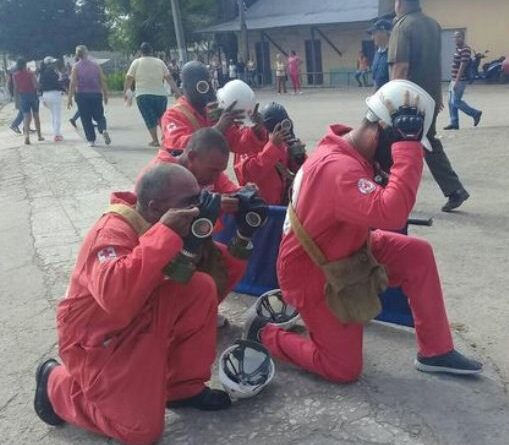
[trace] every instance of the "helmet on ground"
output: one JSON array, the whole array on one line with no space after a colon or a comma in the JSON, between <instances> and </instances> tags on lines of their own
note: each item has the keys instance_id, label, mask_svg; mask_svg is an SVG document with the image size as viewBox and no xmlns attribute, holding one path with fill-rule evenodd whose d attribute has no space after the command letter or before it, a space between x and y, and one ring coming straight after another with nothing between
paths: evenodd
<instances>
[{"instance_id":1,"label":"helmet on ground","mask_svg":"<svg viewBox=\"0 0 509 445\"><path fill-rule=\"evenodd\" d=\"M405 104L405 96L408 91L411 105L417 103L418 108L423 111L425 115L423 136L421 141L427 150L431 151L432 147L427 137L427 134L432 124L435 111L435 101L424 89L412 82L407 80L394 80L387 83L383 86L374 94L365 100L368 107L368 111L366 118L372 122L383 121L387 126L392 126L391 111L385 102L389 100L395 110Z\"/></svg>"},{"instance_id":2,"label":"helmet on ground","mask_svg":"<svg viewBox=\"0 0 509 445\"><path fill-rule=\"evenodd\" d=\"M219 89L217 93L217 99L220 108L225 109L232 105L235 101L236 103L234 109L245 111L246 117L244 124L248 124L251 122L250 117L253 113L256 105L256 97L254 92L250 86L241 80L235 79L225 84L223 88Z\"/></svg>"},{"instance_id":3,"label":"helmet on ground","mask_svg":"<svg viewBox=\"0 0 509 445\"><path fill-rule=\"evenodd\" d=\"M292 306L286 303L283 298L282 293L280 289L274 289L263 294L258 298L256 303L248 310L251 312L255 312L257 316L264 318L268 323L272 323L285 330L290 329L299 321L300 316L297 310Z\"/></svg>"},{"instance_id":4,"label":"helmet on ground","mask_svg":"<svg viewBox=\"0 0 509 445\"><path fill-rule=\"evenodd\" d=\"M262 391L272 380L275 374L275 365L266 348L259 343L246 340L238 340L235 344L225 350L222 354L219 361L219 378L226 392L233 398L239 399L253 397Z\"/></svg>"}]
</instances>

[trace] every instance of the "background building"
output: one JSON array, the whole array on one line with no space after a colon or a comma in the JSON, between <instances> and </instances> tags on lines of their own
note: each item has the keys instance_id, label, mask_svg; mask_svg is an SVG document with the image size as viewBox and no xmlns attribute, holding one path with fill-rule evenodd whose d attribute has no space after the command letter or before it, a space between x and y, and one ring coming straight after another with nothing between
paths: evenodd
<instances>
[{"instance_id":1,"label":"background building","mask_svg":"<svg viewBox=\"0 0 509 445\"><path fill-rule=\"evenodd\" d=\"M375 49L367 30L374 19L383 15L393 14L394 0L320 0L316 1L302 0L258 0L250 3L244 15L247 28L248 51L256 60L260 79L266 84L272 83L274 61L277 53L287 54L294 49L304 61L304 85L334 86L352 83L358 53L361 49L371 58ZM441 23L443 30L442 68L444 80L448 80L452 55L454 51L452 36L456 29L466 30L468 44L477 51L490 50L488 60L509 54L508 32L509 0L421 0L424 11ZM236 60L239 52L240 21L237 17L201 31L213 34L222 44L226 57Z\"/></svg>"}]
</instances>

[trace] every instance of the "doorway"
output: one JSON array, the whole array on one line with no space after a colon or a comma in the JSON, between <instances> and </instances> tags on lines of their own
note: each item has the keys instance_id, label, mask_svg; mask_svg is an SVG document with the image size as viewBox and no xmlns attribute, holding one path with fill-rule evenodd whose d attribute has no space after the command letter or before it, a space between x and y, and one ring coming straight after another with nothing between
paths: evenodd
<instances>
[{"instance_id":1,"label":"doorway","mask_svg":"<svg viewBox=\"0 0 509 445\"><path fill-rule=\"evenodd\" d=\"M272 76L270 58L270 48L268 42L262 41L264 42L256 42L255 48L256 54L257 73L258 79L258 85L272 85Z\"/></svg>"},{"instance_id":2,"label":"doorway","mask_svg":"<svg viewBox=\"0 0 509 445\"><path fill-rule=\"evenodd\" d=\"M306 67L307 73L307 81L308 85L323 85L323 69L322 60L321 41L317 39L314 40L306 40L305 43Z\"/></svg>"}]
</instances>

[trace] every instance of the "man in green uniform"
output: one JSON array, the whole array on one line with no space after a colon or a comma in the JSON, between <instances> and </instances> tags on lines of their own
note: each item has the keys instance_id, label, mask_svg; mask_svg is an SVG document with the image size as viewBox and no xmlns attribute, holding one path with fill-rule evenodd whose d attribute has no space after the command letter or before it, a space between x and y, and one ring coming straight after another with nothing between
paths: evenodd
<instances>
[{"instance_id":1,"label":"man in green uniform","mask_svg":"<svg viewBox=\"0 0 509 445\"><path fill-rule=\"evenodd\" d=\"M389 52L388 61L391 68L390 73L392 79L407 79L421 86L434 98L437 106L433 123L428 135L433 151L426 153L426 162L435 180L448 200L441 211L449 212L459 207L470 197L452 167L440 141L436 136L436 119L438 114L443 108L441 85L441 27L436 21L422 13L419 0L395 0L396 19L389 43Z\"/></svg>"}]
</instances>

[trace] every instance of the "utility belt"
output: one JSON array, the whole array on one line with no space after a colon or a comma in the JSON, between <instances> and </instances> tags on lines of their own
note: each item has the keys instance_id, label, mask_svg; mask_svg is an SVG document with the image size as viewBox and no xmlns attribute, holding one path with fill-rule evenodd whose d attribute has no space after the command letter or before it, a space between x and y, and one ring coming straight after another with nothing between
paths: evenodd
<instances>
[{"instance_id":1,"label":"utility belt","mask_svg":"<svg viewBox=\"0 0 509 445\"><path fill-rule=\"evenodd\" d=\"M225 261L221 251L217 247L212 239L211 237L205 241L201 252L196 261L196 270L209 274L215 282L219 295L223 295L227 288L228 274ZM123 218L139 236L143 235L151 226L135 209L127 205L121 204L111 204L104 214L111 213L116 214Z\"/></svg>"},{"instance_id":2,"label":"utility belt","mask_svg":"<svg viewBox=\"0 0 509 445\"><path fill-rule=\"evenodd\" d=\"M376 317L382 310L379 294L388 287L388 277L384 268L375 258L367 242L359 251L349 257L341 260L328 262L324 254L307 233L298 218L292 204L287 207L292 229L306 253L325 275L326 283L324 290L327 304L336 317L343 323L364 323Z\"/></svg>"}]
</instances>

